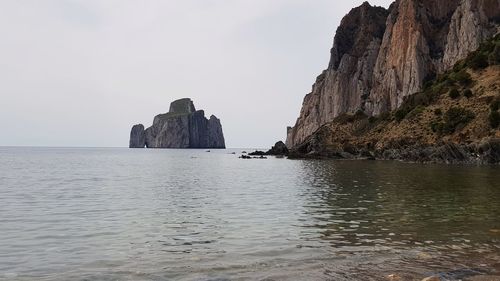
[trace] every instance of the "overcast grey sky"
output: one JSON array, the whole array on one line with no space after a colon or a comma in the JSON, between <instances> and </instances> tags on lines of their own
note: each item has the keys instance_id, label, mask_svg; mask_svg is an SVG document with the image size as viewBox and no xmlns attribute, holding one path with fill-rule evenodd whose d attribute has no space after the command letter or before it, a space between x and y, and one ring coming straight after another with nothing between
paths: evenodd
<instances>
[{"instance_id":1,"label":"overcast grey sky","mask_svg":"<svg viewBox=\"0 0 500 281\"><path fill-rule=\"evenodd\" d=\"M198 109L204 109L207 115L214 114L221 119L228 147L267 147L286 136L286 126L294 124L300 110L303 97L309 92L316 77L327 66L334 33L341 19L351 9L364 1L330 0L147 0L1 0L0 5L0 145L69 146L127 146L131 125L138 123L150 126L155 115L168 111L170 102L178 98L191 97ZM370 4L388 7L390 0L372 0Z\"/></svg>"}]
</instances>

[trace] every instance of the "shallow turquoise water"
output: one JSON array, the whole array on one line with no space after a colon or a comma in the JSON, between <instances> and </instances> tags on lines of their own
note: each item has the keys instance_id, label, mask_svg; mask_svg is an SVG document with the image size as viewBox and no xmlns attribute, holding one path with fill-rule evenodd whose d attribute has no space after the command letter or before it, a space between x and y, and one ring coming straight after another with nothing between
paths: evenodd
<instances>
[{"instance_id":1,"label":"shallow turquoise water","mask_svg":"<svg viewBox=\"0 0 500 281\"><path fill-rule=\"evenodd\" d=\"M391 274L398 274L410 280L418 280L430 274L458 269L471 269L498 274L500 266L500 166L455 166L406 164L394 162L348 161L308 161L271 158L264 160L242 160L229 153L237 150L221 150L208 153L203 150L147 150L72 148L0 148L0 280L292 280L380 280Z\"/></svg>"}]
</instances>

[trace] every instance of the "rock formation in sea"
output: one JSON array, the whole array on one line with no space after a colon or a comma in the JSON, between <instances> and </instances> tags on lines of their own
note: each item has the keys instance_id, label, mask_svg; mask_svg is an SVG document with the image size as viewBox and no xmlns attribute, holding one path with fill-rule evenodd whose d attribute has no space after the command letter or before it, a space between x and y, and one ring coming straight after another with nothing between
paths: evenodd
<instances>
[{"instance_id":1,"label":"rock formation in sea","mask_svg":"<svg viewBox=\"0 0 500 281\"><path fill-rule=\"evenodd\" d=\"M191 148L225 148L225 143L221 123L219 119L213 115L208 119L206 118L203 110L197 110L189 97L172 102L168 113L158 115L154 118L152 126L146 129L140 124L133 126L130 135L129 148Z\"/></svg>"},{"instance_id":2,"label":"rock formation in sea","mask_svg":"<svg viewBox=\"0 0 500 281\"><path fill-rule=\"evenodd\" d=\"M277 141L274 146L270 147L272 148L266 152L257 150L248 154L248 155L253 156L287 156L289 152L289 150L283 141Z\"/></svg>"},{"instance_id":3,"label":"rock formation in sea","mask_svg":"<svg viewBox=\"0 0 500 281\"><path fill-rule=\"evenodd\" d=\"M457 62L479 47L482 42L499 32L500 14L500 0L397 0L387 9L372 6L367 2L352 10L342 21L335 36L329 66L316 80L311 93L304 98L302 109L294 127L288 128L286 145L290 148L298 146L321 127L343 114L353 114L359 112L369 116L377 116L398 109L406 98L422 90L425 83L448 70Z\"/></svg>"}]
</instances>

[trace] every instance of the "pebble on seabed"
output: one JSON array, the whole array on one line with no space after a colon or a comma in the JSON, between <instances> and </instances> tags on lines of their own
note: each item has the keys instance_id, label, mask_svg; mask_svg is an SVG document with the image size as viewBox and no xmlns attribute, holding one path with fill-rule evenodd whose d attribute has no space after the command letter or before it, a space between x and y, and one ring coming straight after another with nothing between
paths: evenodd
<instances>
[{"instance_id":1,"label":"pebble on seabed","mask_svg":"<svg viewBox=\"0 0 500 281\"><path fill-rule=\"evenodd\" d=\"M428 277L421 280L423 281L441 281L441 278L437 276L432 276L430 277Z\"/></svg>"},{"instance_id":2,"label":"pebble on seabed","mask_svg":"<svg viewBox=\"0 0 500 281\"><path fill-rule=\"evenodd\" d=\"M396 274L391 274L387 276L387 279L391 281L398 281L402 280L401 277Z\"/></svg>"}]
</instances>

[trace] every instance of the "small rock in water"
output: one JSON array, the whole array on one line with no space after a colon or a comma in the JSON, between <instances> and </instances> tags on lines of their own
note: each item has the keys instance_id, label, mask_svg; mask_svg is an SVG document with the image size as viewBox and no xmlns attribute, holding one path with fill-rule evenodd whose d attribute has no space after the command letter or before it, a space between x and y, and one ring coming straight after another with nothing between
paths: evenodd
<instances>
[{"instance_id":1,"label":"small rock in water","mask_svg":"<svg viewBox=\"0 0 500 281\"><path fill-rule=\"evenodd\" d=\"M267 154L263 151L261 151L257 150L257 151L249 153L249 155L254 156L262 156Z\"/></svg>"},{"instance_id":2,"label":"small rock in water","mask_svg":"<svg viewBox=\"0 0 500 281\"><path fill-rule=\"evenodd\" d=\"M420 259L430 259L433 257L429 254L424 252L421 252L417 254L417 257Z\"/></svg>"}]
</instances>

